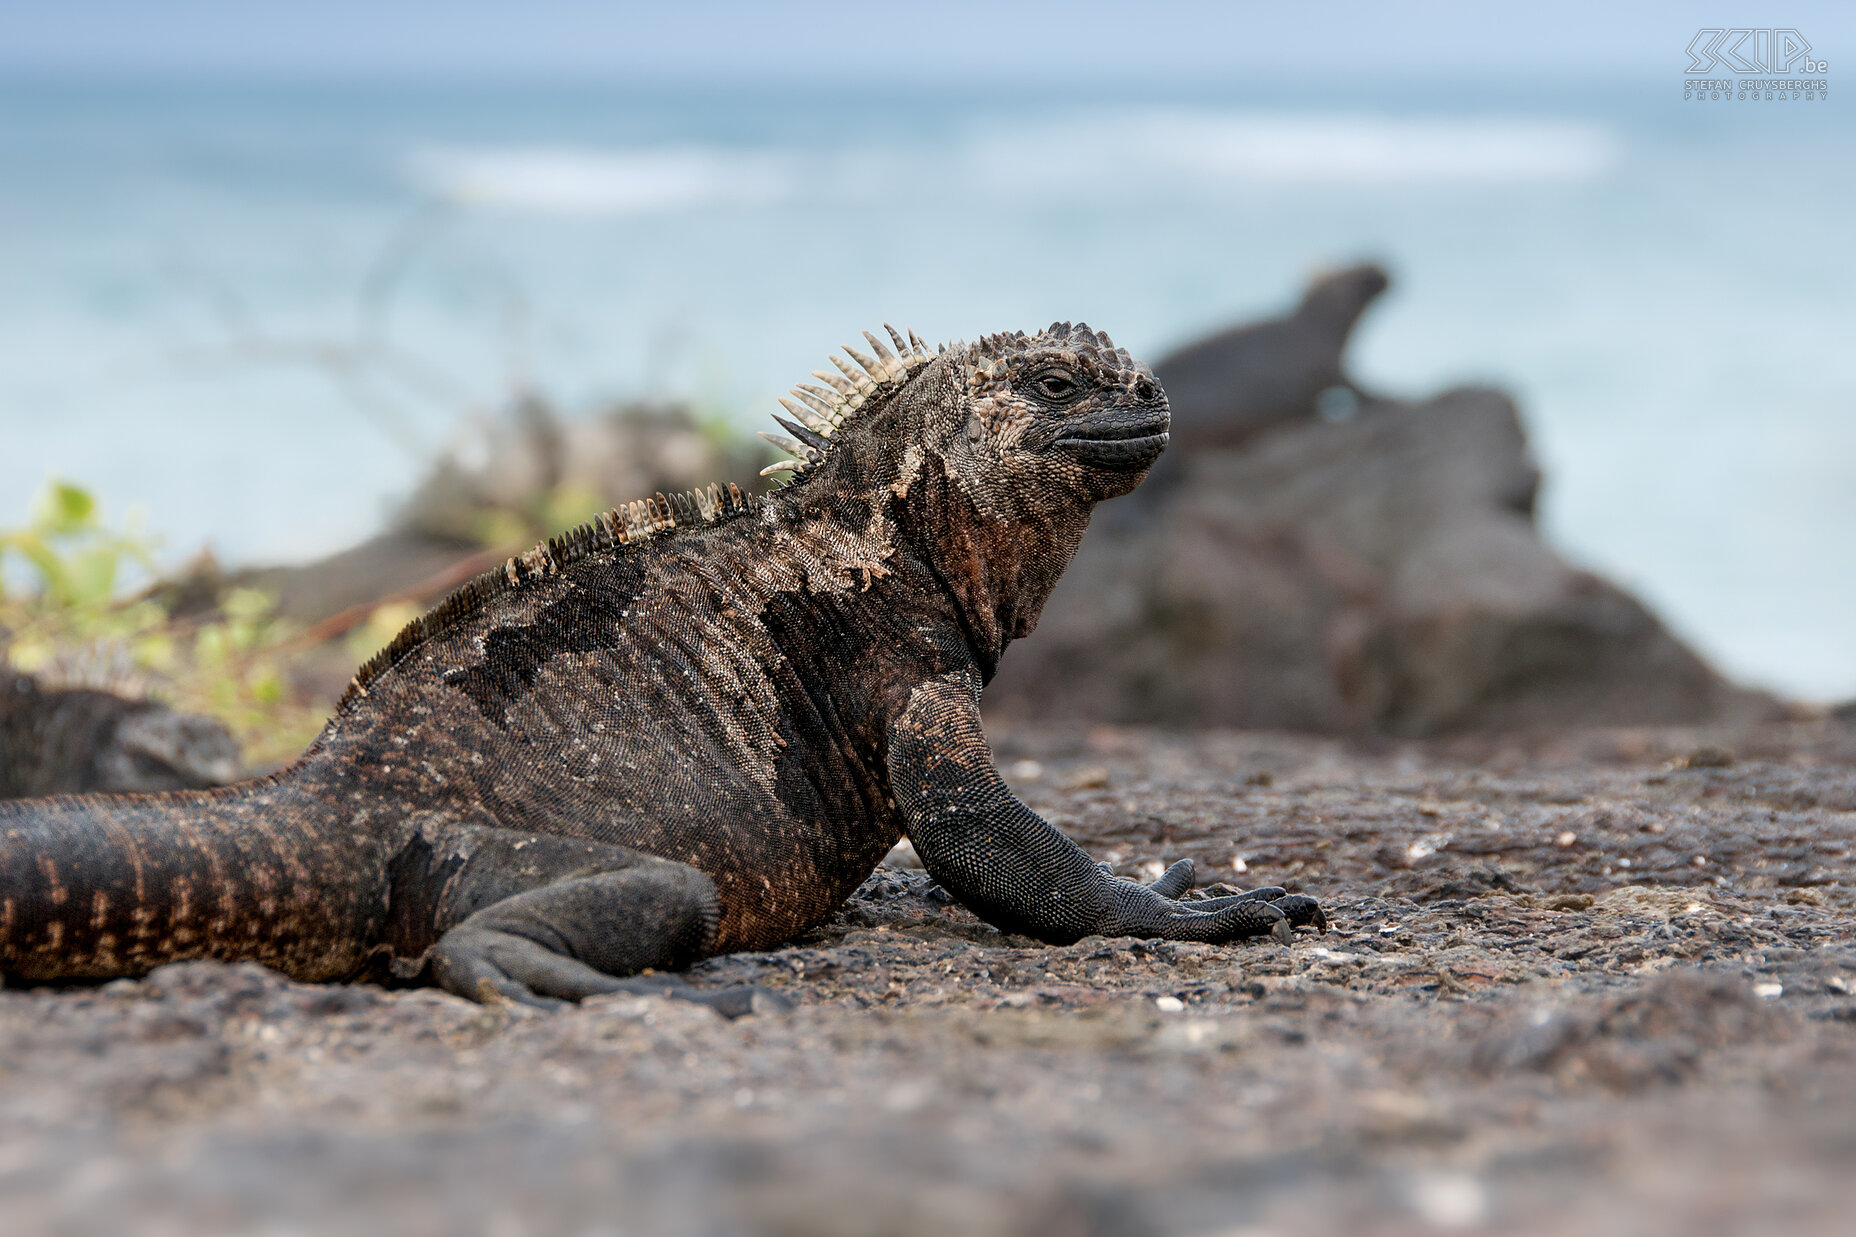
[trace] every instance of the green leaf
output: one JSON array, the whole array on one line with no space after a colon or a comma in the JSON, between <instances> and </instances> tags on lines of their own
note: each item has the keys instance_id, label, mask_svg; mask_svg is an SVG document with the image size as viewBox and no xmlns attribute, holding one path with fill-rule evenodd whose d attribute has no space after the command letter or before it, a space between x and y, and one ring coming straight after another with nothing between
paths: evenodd
<instances>
[{"instance_id":1,"label":"green leaf","mask_svg":"<svg viewBox=\"0 0 1856 1237\"><path fill-rule=\"evenodd\" d=\"M94 526L97 516L97 505L95 499L87 490L67 482L53 481L42 492L35 504L34 521L53 534L68 535L85 531Z\"/></svg>"}]
</instances>

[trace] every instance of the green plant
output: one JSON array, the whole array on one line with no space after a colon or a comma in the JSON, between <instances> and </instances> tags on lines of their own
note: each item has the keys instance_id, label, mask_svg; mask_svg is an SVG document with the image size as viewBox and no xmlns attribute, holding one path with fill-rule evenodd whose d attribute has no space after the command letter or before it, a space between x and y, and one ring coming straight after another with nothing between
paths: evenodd
<instances>
[{"instance_id":1,"label":"green plant","mask_svg":"<svg viewBox=\"0 0 1856 1237\"><path fill-rule=\"evenodd\" d=\"M0 531L0 630L0 649L5 661L28 673L48 670L61 654L96 663L101 646L111 646L116 672L122 673L123 653L136 665L153 666L164 660L164 644L159 635L167 615L152 602L118 602L116 595L128 568L151 571L155 542L132 521L120 532L105 526L97 501L87 490L67 482L53 480L35 501L28 524ZM7 580L24 574L36 587L9 591Z\"/></svg>"},{"instance_id":2,"label":"green plant","mask_svg":"<svg viewBox=\"0 0 1856 1237\"><path fill-rule=\"evenodd\" d=\"M39 596L50 606L62 608L99 604L113 597L125 560L152 571L154 542L135 527L135 520L120 534L104 526L97 501L87 490L64 481L50 482L34 504L30 523L18 529L0 529L0 600L7 598L6 573L8 557L19 559L40 578Z\"/></svg>"},{"instance_id":3,"label":"green plant","mask_svg":"<svg viewBox=\"0 0 1856 1237\"><path fill-rule=\"evenodd\" d=\"M176 623L155 600L119 595L128 576L153 573L155 541L132 519L121 531L108 528L93 494L69 482L52 481L37 500L27 525L0 531L0 661L26 673L164 699L178 708L218 716L241 742L249 762L260 767L289 758L314 736L324 712L291 689L284 645L295 632L274 616L274 597L257 589L231 588L220 599L216 617ZM28 588L6 589L8 572L27 577Z\"/></svg>"}]
</instances>

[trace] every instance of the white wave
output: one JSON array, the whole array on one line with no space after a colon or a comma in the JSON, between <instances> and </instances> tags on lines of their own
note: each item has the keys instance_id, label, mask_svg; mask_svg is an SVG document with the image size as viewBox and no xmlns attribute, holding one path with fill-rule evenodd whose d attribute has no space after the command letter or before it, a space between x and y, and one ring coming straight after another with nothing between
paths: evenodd
<instances>
[{"instance_id":1,"label":"white wave","mask_svg":"<svg viewBox=\"0 0 1856 1237\"><path fill-rule=\"evenodd\" d=\"M601 151L559 147L445 148L420 151L409 160L410 176L424 189L447 201L548 213L577 214L624 214L657 212L717 204L765 204L789 196L793 182L785 159L772 154L728 152L700 147Z\"/></svg>"},{"instance_id":2,"label":"white wave","mask_svg":"<svg viewBox=\"0 0 1856 1237\"><path fill-rule=\"evenodd\" d=\"M1046 197L1111 199L1156 191L1217 194L1252 186L1289 185L1518 184L1590 179L1618 161L1619 143L1603 127L1571 121L1491 118L1395 118L1369 115L1112 109L1055 123L1045 116L1026 115L947 142L905 142L821 149L696 147L608 149L545 146L436 148L418 152L409 159L408 171L419 187L447 201L551 214L647 214L718 205L761 205L819 196L837 201L952 195L964 199Z\"/></svg>"},{"instance_id":3,"label":"white wave","mask_svg":"<svg viewBox=\"0 0 1856 1237\"><path fill-rule=\"evenodd\" d=\"M1588 180L1610 169L1620 157L1619 143L1605 127L1580 122L1489 117L1403 118L1361 114L1177 111L1107 114L1034 134L993 135L978 154L992 175L1012 175L1021 184L1099 175L1106 169L1124 181L1144 174L1214 185L1514 183Z\"/></svg>"},{"instance_id":4,"label":"white wave","mask_svg":"<svg viewBox=\"0 0 1856 1237\"><path fill-rule=\"evenodd\" d=\"M1219 176L1266 181L1388 182L1393 181L1549 181L1586 179L1606 171L1618 158L1616 141L1602 128L1573 122L1497 119L1400 119L1364 116L1287 116L1187 117L1153 119L1148 126L1156 153L1181 165Z\"/></svg>"}]
</instances>

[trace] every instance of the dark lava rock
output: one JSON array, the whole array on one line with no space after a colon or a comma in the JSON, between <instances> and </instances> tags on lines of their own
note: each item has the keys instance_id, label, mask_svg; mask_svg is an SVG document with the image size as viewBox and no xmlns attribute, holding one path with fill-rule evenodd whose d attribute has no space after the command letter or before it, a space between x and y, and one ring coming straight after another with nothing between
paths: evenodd
<instances>
[{"instance_id":1,"label":"dark lava rock","mask_svg":"<svg viewBox=\"0 0 1856 1237\"><path fill-rule=\"evenodd\" d=\"M1186 451L1237 445L1276 425L1315 417L1318 398L1328 389L1353 387L1342 368L1344 347L1364 310L1390 285L1388 275L1377 265L1365 264L1320 276L1311 283L1298 307L1286 317L1233 327L1167 355L1153 367L1167 392L1173 415L1173 443Z\"/></svg>"},{"instance_id":2,"label":"dark lava rock","mask_svg":"<svg viewBox=\"0 0 1856 1237\"><path fill-rule=\"evenodd\" d=\"M986 695L988 714L1002 718L1287 728L1324 732L1375 730L1404 735L1556 725L1693 723L1772 713L1776 703L1728 684L1627 592L1561 558L1542 538L1533 514L1540 477L1514 403L1499 390L1460 388L1418 404L1363 398L1351 419L1278 418L1265 433L1240 399L1228 441L1206 426L1214 411L1197 386L1175 402L1184 429L1169 454L1178 474L1147 501L1110 505L1057 587L1034 638L1014 646ZM1275 328L1303 321L1325 285L1317 285L1302 309Z\"/></svg>"}]
</instances>

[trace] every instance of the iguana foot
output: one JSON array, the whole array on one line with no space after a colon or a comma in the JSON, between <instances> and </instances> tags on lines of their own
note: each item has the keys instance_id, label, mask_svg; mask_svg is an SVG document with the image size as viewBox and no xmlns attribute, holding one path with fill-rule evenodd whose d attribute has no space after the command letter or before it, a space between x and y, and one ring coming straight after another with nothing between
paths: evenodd
<instances>
[{"instance_id":1,"label":"iguana foot","mask_svg":"<svg viewBox=\"0 0 1856 1237\"><path fill-rule=\"evenodd\" d=\"M1270 904L1282 911L1288 928L1313 926L1325 935L1329 924L1324 913L1315 899L1299 894L1291 894L1281 887L1272 886L1259 888L1231 895L1204 897L1191 900L1188 905L1204 910L1214 910L1244 902L1261 902Z\"/></svg>"},{"instance_id":2,"label":"iguana foot","mask_svg":"<svg viewBox=\"0 0 1856 1237\"><path fill-rule=\"evenodd\" d=\"M1287 923L1292 927L1314 926L1325 936L1329 925L1324 912L1314 898L1298 894L1289 894L1271 899L1271 904L1283 912Z\"/></svg>"},{"instance_id":3,"label":"iguana foot","mask_svg":"<svg viewBox=\"0 0 1856 1237\"><path fill-rule=\"evenodd\" d=\"M442 939L433 956L434 972L442 987L487 1005L505 1002L550 1010L597 995L624 993L661 996L706 1005L730 1019L750 1014L785 1013L793 1007L785 997L754 985L700 990L678 976L664 974L612 976L515 933L462 925Z\"/></svg>"},{"instance_id":4,"label":"iguana foot","mask_svg":"<svg viewBox=\"0 0 1856 1237\"><path fill-rule=\"evenodd\" d=\"M475 846L464 873L449 891L452 897L480 907L442 935L431 951L432 977L448 991L486 1003L509 1002L548 1009L596 995L625 992L660 995L707 1005L730 1018L753 1012L777 1012L791 1005L773 992L749 986L705 991L663 971L680 968L702 956L713 936L717 912L716 888L707 876L692 867L560 839L487 831ZM498 897L509 884L538 877L546 883ZM599 863L626 864L613 870L587 870ZM548 880L550 867L562 874Z\"/></svg>"},{"instance_id":5,"label":"iguana foot","mask_svg":"<svg viewBox=\"0 0 1856 1237\"><path fill-rule=\"evenodd\" d=\"M1105 934L1154 936L1166 939L1219 943L1266 935L1286 944L1292 941L1295 927L1313 926L1325 934L1328 922L1316 899L1287 892L1280 887L1265 887L1236 894L1200 899L1185 899L1194 882L1195 866L1190 859L1178 861L1148 886L1111 876L1110 923L1104 927Z\"/></svg>"}]
</instances>

